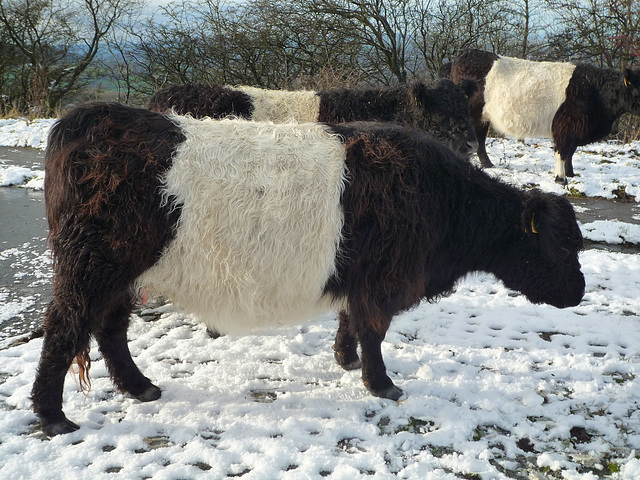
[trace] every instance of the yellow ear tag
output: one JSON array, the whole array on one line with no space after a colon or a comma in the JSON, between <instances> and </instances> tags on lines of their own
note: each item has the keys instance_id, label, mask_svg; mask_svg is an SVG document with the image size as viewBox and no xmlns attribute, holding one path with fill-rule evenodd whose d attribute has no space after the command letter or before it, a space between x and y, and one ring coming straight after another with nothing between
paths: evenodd
<instances>
[{"instance_id":1,"label":"yellow ear tag","mask_svg":"<svg viewBox=\"0 0 640 480\"><path fill-rule=\"evenodd\" d=\"M626 87L630 86L630 83L628 79L626 78L628 77L624 77L624 86Z\"/></svg>"},{"instance_id":2,"label":"yellow ear tag","mask_svg":"<svg viewBox=\"0 0 640 480\"><path fill-rule=\"evenodd\" d=\"M535 223L534 216L532 213L531 226L532 233L537 234L538 234L538 230L536 228Z\"/></svg>"}]
</instances>

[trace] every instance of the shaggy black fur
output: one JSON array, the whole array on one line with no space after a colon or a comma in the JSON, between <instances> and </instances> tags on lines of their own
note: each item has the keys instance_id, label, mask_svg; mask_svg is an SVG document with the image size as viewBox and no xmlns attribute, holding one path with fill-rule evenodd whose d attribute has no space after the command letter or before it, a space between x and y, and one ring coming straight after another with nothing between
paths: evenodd
<instances>
[{"instance_id":1,"label":"shaggy black fur","mask_svg":"<svg viewBox=\"0 0 640 480\"><path fill-rule=\"evenodd\" d=\"M555 149L566 163L566 176L574 176L572 157L577 147L601 140L610 134L614 121L625 113L640 114L640 69L626 69L623 74L611 69L600 68L587 64L577 64L566 91L567 98L557 111L553 121L552 129Z\"/></svg>"},{"instance_id":2,"label":"shaggy black fur","mask_svg":"<svg viewBox=\"0 0 640 480\"><path fill-rule=\"evenodd\" d=\"M208 117L215 118L222 118L228 116L233 116L250 120L254 109L250 96L243 92L235 89L215 84L196 83L194 84L184 84L167 86L154 93L147 102L146 108L153 111L163 113L172 109L178 114L184 115L188 114L198 118Z\"/></svg>"},{"instance_id":3,"label":"shaggy black fur","mask_svg":"<svg viewBox=\"0 0 640 480\"><path fill-rule=\"evenodd\" d=\"M624 113L640 114L640 69L627 69L622 73L609 69L600 68L587 64L577 64L566 91L566 101L559 107L553 120L552 129L554 148L560 155L565 164L566 176L574 176L572 157L577 147L603 139L610 133L614 121ZM486 152L485 144L489 123L482 120L482 111L484 107L484 96L485 78L498 56L494 53L472 49L463 52L455 59L451 68L450 77L456 83L470 79L476 80L480 88L470 99L470 112L479 144L477 152L482 165L489 168L493 165ZM556 177L556 181L566 184L566 178Z\"/></svg>"},{"instance_id":4,"label":"shaggy black fur","mask_svg":"<svg viewBox=\"0 0 640 480\"><path fill-rule=\"evenodd\" d=\"M380 351L380 344L394 315L415 305L424 298L434 301L451 292L458 280L470 272L483 271L492 273L509 288L522 292L533 303L547 303L561 308L578 304L584 293L585 284L578 260L578 252L582 247L582 237L571 205L565 198L537 191L523 192L490 177L437 142L431 141L417 131L386 126L366 125L357 127L335 126L331 128L346 139L347 163L350 174L349 183L342 200L345 215L344 240L341 247L343 258L337 274L327 285L328 292L348 298L349 312L342 312L335 348L337 361L348 369L357 364L356 344L361 341L363 380L374 395L397 398L401 393L386 375Z\"/></svg>"},{"instance_id":5,"label":"shaggy black fur","mask_svg":"<svg viewBox=\"0 0 640 480\"><path fill-rule=\"evenodd\" d=\"M470 114L478 143L477 153L482 166L485 167L492 167L493 165L488 156L486 150L486 139L490 124L482 120L484 104L484 95L485 79L495 60L500 57L494 53L473 49L462 52L453 62L449 70L449 76L454 82L458 83L467 79L473 79L477 81L478 85L478 89L473 95L469 97L469 104Z\"/></svg>"},{"instance_id":6,"label":"shaggy black fur","mask_svg":"<svg viewBox=\"0 0 640 480\"><path fill-rule=\"evenodd\" d=\"M437 139L450 145L464 155L474 153L478 146L469 117L468 98L476 92L477 86L476 81L463 81L460 88L448 79L439 79L429 84L418 82L379 89L336 89L318 92L321 99L318 120L329 123L339 123L357 121L368 121L389 122L417 128L429 133Z\"/></svg>"},{"instance_id":7,"label":"shaggy black fur","mask_svg":"<svg viewBox=\"0 0 640 480\"><path fill-rule=\"evenodd\" d=\"M317 120L322 122L337 123L352 121L373 121L392 122L422 129L465 155L475 152L478 145L470 118L467 100L477 89L475 81L461 81L461 87L448 80L441 79L429 84L421 82L382 88L355 88L333 89L317 92L321 100ZM167 87L154 94L147 103L147 108L163 113L172 109L179 114L189 113L199 118L206 116L220 118L229 115L250 119L253 108L250 97L238 90L214 84L188 84ZM232 93L242 97L242 104Z\"/></svg>"},{"instance_id":8,"label":"shaggy black fur","mask_svg":"<svg viewBox=\"0 0 640 480\"><path fill-rule=\"evenodd\" d=\"M51 436L78 428L65 417L61 409L64 377L76 356L82 375L89 369L89 335L95 336L116 386L142 400L159 398L159 390L138 370L128 350L126 334L134 302L133 281L157 261L163 248L172 239L180 210L161 206L159 177L170 167L175 146L184 140L181 131L164 116L144 110L136 110L115 104L96 104L79 107L58 121L50 131L45 159L45 201L49 224L49 239L54 258L54 283L53 298L45 312L43 349L32 393L34 410L40 416L42 430Z\"/></svg>"},{"instance_id":9,"label":"shaggy black fur","mask_svg":"<svg viewBox=\"0 0 640 480\"><path fill-rule=\"evenodd\" d=\"M345 219L336 275L326 281L325 293L346 300L349 309L340 313L335 349L338 362L347 369L362 367L364 383L374 395L397 400L403 393L388 378L380 347L393 316L426 298L432 301L451 291L459 278L474 270L492 272L509 287L525 294L529 300L564 307L579 304L585 287L577 256L583 242L571 205L562 197L536 192L525 193L492 178L438 142L415 130L391 125L349 124L327 127L344 146L349 177L341 201ZM52 435L69 432L77 428L62 412L62 395L65 373L76 355L87 370L89 337L96 337L115 385L144 402L160 397L160 390L138 370L127 347L126 332L134 298L133 281L156 262L166 244L172 240L181 208L160 201L160 177L169 168L177 145L185 140L181 131L163 115L113 104L97 104L77 108L61 119L51 130L46 157L46 203L51 231L50 240L54 255L54 296L46 313L43 351L32 393L34 407L45 433ZM362 348L361 364L356 349L358 342Z\"/></svg>"},{"instance_id":10,"label":"shaggy black fur","mask_svg":"<svg viewBox=\"0 0 640 480\"><path fill-rule=\"evenodd\" d=\"M447 62L442 65L438 71L438 78L449 79L451 78L451 71L453 63L454 62Z\"/></svg>"}]
</instances>

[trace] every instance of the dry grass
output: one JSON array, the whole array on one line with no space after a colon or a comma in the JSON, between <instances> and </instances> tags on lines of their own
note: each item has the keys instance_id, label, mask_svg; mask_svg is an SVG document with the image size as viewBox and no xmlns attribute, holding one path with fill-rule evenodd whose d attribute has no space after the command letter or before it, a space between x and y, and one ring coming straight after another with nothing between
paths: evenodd
<instances>
[{"instance_id":1,"label":"dry grass","mask_svg":"<svg viewBox=\"0 0 640 480\"><path fill-rule=\"evenodd\" d=\"M610 138L619 140L623 143L629 143L640 139L640 116L629 114L624 114L615 122Z\"/></svg>"},{"instance_id":2,"label":"dry grass","mask_svg":"<svg viewBox=\"0 0 640 480\"><path fill-rule=\"evenodd\" d=\"M42 107L31 107L27 110L21 108L14 104L15 105L0 105L0 118L11 119L23 119L32 120L42 118L57 118L64 113L63 109L59 107L55 109L51 109Z\"/></svg>"}]
</instances>

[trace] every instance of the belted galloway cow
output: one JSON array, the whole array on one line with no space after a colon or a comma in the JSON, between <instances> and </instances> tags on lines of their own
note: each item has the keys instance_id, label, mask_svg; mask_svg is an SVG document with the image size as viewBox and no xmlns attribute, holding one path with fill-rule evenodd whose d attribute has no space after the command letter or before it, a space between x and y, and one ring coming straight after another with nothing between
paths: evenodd
<instances>
[{"instance_id":1,"label":"belted galloway cow","mask_svg":"<svg viewBox=\"0 0 640 480\"><path fill-rule=\"evenodd\" d=\"M233 87L204 83L170 85L156 92L148 101L146 107L154 111L189 114L197 118L207 117L220 118L231 116L258 121L270 121L276 123L284 123L289 121L338 123L357 121L371 121L390 122L422 129L464 155L474 153L478 145L469 114L468 98L477 90L477 83L472 80L462 81L459 86L447 79L440 79L429 83L417 81L413 83L380 88L338 88L319 91L296 91L272 90L245 86Z\"/></svg>"},{"instance_id":2,"label":"belted galloway cow","mask_svg":"<svg viewBox=\"0 0 640 480\"><path fill-rule=\"evenodd\" d=\"M115 386L141 401L157 400L162 393L136 366L127 345L128 322L140 287L162 293L183 309L195 314L212 329L225 333L240 333L275 324L299 322L330 309L340 310L334 357L345 369L361 368L365 387L375 396L398 400L404 393L388 378L380 347L393 317L424 299L433 300L452 291L458 279L474 271L487 271L535 303L546 303L561 308L579 304L586 288L578 257L583 241L571 204L562 197L537 191L521 191L494 178L419 130L380 124L277 124L235 120L202 120L108 103L81 105L57 121L50 131L45 159L45 198L54 262L53 298L45 312L42 353L32 391L33 406L47 435L67 433L79 428L63 414L63 383L74 357L84 375L88 374L90 337L95 338Z\"/></svg>"},{"instance_id":3,"label":"belted galloway cow","mask_svg":"<svg viewBox=\"0 0 640 480\"><path fill-rule=\"evenodd\" d=\"M567 177L574 176L572 157L578 147L601 140L610 134L614 121L624 113L640 114L640 69L626 69L622 72L585 63L553 62L539 62L507 57L480 50L472 49L463 52L447 67L443 67L442 74L447 75L456 83L472 79L479 83L479 90L470 97L470 111L478 143L478 157L483 167L494 166L487 155L485 143L490 124L500 134L517 138L553 138L556 159L555 180L560 183L567 183Z\"/></svg>"}]
</instances>

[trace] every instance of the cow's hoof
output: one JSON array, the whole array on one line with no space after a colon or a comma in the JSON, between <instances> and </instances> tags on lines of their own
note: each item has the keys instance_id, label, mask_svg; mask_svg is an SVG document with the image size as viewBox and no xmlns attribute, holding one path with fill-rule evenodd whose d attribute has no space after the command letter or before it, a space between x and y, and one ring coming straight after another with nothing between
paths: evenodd
<instances>
[{"instance_id":1,"label":"cow's hoof","mask_svg":"<svg viewBox=\"0 0 640 480\"><path fill-rule=\"evenodd\" d=\"M142 402L148 402L156 400L161 397L161 389L155 385L151 385L144 391L140 394L136 395L133 395L136 399Z\"/></svg>"},{"instance_id":2,"label":"cow's hoof","mask_svg":"<svg viewBox=\"0 0 640 480\"><path fill-rule=\"evenodd\" d=\"M81 428L76 424L72 422L65 417L59 421L48 423L41 423L41 428L44 434L49 437L52 437L57 435L70 433L75 431Z\"/></svg>"},{"instance_id":3,"label":"cow's hoof","mask_svg":"<svg viewBox=\"0 0 640 480\"><path fill-rule=\"evenodd\" d=\"M555 176L555 182L564 186L568 185L568 181L566 177Z\"/></svg>"},{"instance_id":4,"label":"cow's hoof","mask_svg":"<svg viewBox=\"0 0 640 480\"><path fill-rule=\"evenodd\" d=\"M215 329L210 329L212 328L207 327L206 331L207 331L208 336L213 339L217 339L224 335L222 335L222 334Z\"/></svg>"},{"instance_id":5,"label":"cow's hoof","mask_svg":"<svg viewBox=\"0 0 640 480\"><path fill-rule=\"evenodd\" d=\"M376 390L369 389L372 394L377 397L389 399L398 402L400 402L406 399L406 395L404 391L394 385L386 389L376 391Z\"/></svg>"},{"instance_id":6,"label":"cow's hoof","mask_svg":"<svg viewBox=\"0 0 640 480\"><path fill-rule=\"evenodd\" d=\"M337 363L345 370L349 371L359 369L361 368L361 361L359 357L355 354L355 358L348 358L343 354L338 351L334 352L334 357Z\"/></svg>"}]
</instances>

